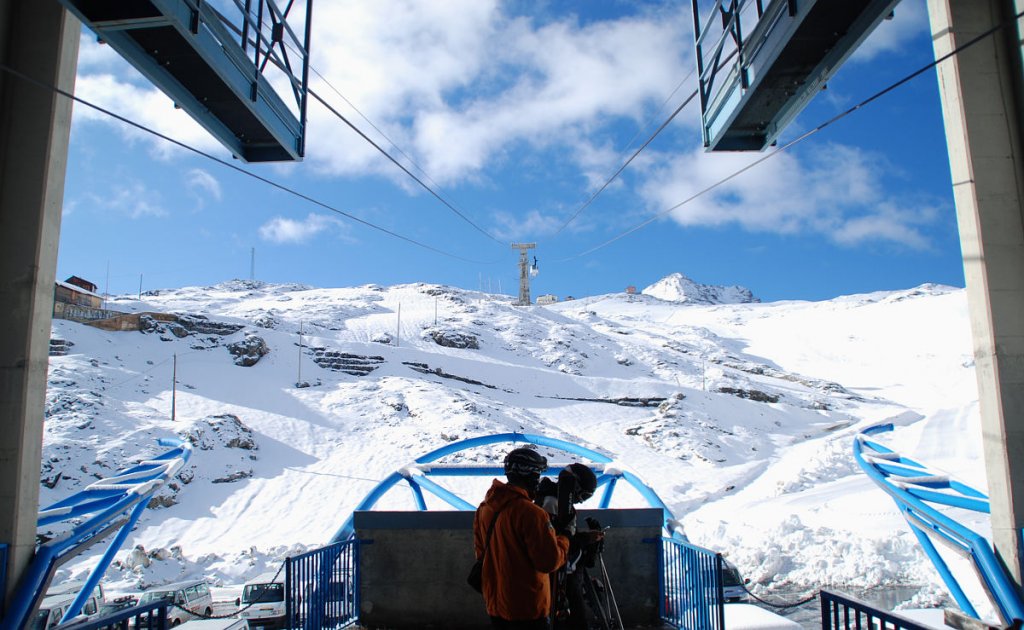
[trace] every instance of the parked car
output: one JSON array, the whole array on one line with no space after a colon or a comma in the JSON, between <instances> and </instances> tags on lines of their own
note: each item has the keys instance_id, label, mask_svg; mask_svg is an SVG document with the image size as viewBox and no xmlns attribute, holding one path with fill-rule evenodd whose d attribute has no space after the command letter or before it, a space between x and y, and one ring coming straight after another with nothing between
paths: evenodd
<instances>
[{"instance_id":1,"label":"parked car","mask_svg":"<svg viewBox=\"0 0 1024 630\"><path fill-rule=\"evenodd\" d=\"M247 621L250 630L270 630L284 627L286 619L284 577L279 574L268 573L259 576L245 583L241 597L236 600L236 605L243 608L238 616Z\"/></svg>"},{"instance_id":2,"label":"parked car","mask_svg":"<svg viewBox=\"0 0 1024 630\"><path fill-rule=\"evenodd\" d=\"M173 627L200 615L208 617L212 615L213 609L213 602L209 587L205 580L201 579L154 587L144 592L140 598L138 604L143 605L161 601L165 601L173 605L168 607L167 618L168 625Z\"/></svg>"},{"instance_id":3,"label":"parked car","mask_svg":"<svg viewBox=\"0 0 1024 630\"><path fill-rule=\"evenodd\" d=\"M746 585L750 579L743 579L738 569L730 563L726 562L723 568L722 578L723 582L723 594L725 602L744 602L748 600L748 595Z\"/></svg>"},{"instance_id":4,"label":"parked car","mask_svg":"<svg viewBox=\"0 0 1024 630\"><path fill-rule=\"evenodd\" d=\"M99 616L104 617L125 609L130 608L136 605L139 600L133 596L123 596L117 597L112 600L101 603L99 610Z\"/></svg>"}]
</instances>

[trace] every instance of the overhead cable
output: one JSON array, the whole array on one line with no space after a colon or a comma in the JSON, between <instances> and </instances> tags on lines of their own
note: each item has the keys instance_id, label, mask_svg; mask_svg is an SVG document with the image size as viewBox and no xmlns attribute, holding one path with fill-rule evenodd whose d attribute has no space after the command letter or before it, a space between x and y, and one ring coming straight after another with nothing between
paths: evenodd
<instances>
[{"instance_id":1,"label":"overhead cable","mask_svg":"<svg viewBox=\"0 0 1024 630\"><path fill-rule=\"evenodd\" d=\"M0 61L0 70L42 88L50 90L67 98L124 123L205 158L299 198L375 230L438 254L467 262L482 264L490 264L495 261L483 261L466 258L440 249L403 235L355 216L331 205L272 180L247 170L159 132L144 125L83 99L56 86L33 78Z\"/></svg>"},{"instance_id":2,"label":"overhead cable","mask_svg":"<svg viewBox=\"0 0 1024 630\"><path fill-rule=\"evenodd\" d=\"M437 192L409 170L352 123L312 89L307 88L307 92L311 95L333 114L352 129L378 151L397 166L423 188L458 216L484 235L498 243L505 244L502 240L498 239L471 220ZM311 70L390 144L422 173L426 179L430 179L429 175L419 165L343 95L315 68L309 64ZM230 23L224 15L214 10L225 26L241 37L243 33L236 27ZM286 71L277 59L268 55L267 60L280 70ZM298 54L301 54L286 42L282 42L282 46ZM246 40L255 47L260 42L250 39Z\"/></svg>"},{"instance_id":3,"label":"overhead cable","mask_svg":"<svg viewBox=\"0 0 1024 630\"><path fill-rule=\"evenodd\" d=\"M422 187L449 209L481 233L497 243L505 244L505 242L495 237L475 223L413 173L370 138L318 94L310 89L309 93L333 114L353 130Z\"/></svg>"},{"instance_id":4,"label":"overhead cable","mask_svg":"<svg viewBox=\"0 0 1024 630\"><path fill-rule=\"evenodd\" d=\"M603 185L592 194L569 218L565 223L554 232L553 236L558 235L582 213L627 167L673 120L698 94L698 90L694 90L641 146L605 181ZM690 77L688 75L684 82Z\"/></svg>"},{"instance_id":5,"label":"overhead cable","mask_svg":"<svg viewBox=\"0 0 1024 630\"><path fill-rule=\"evenodd\" d=\"M595 252L639 230L724 184L773 157L787 150L892 91L900 87L941 63L949 59L995 33L1002 28L1024 16L1024 10L1012 18L993 27L939 58L929 63L853 106L836 115L773 151L715 182L680 202L654 215L614 237L578 254L557 261L564 262L577 259Z\"/></svg>"},{"instance_id":6,"label":"overhead cable","mask_svg":"<svg viewBox=\"0 0 1024 630\"><path fill-rule=\"evenodd\" d=\"M641 147L637 149L603 185L579 208L575 212L553 235L554 236L560 233L614 181L625 169L672 121L698 94L699 87L684 100L684 101L648 139ZM668 101L696 71L696 65L673 91L662 105L661 110ZM737 53L739 49L733 49L725 58L718 62L717 66L719 69L729 62ZM627 146L631 146L639 134L639 129Z\"/></svg>"}]
</instances>

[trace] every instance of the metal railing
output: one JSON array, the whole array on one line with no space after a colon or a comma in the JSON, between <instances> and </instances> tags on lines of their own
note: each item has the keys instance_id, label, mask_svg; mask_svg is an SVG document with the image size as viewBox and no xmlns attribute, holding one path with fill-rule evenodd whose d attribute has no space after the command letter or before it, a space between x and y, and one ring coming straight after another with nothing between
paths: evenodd
<instances>
[{"instance_id":1,"label":"metal railing","mask_svg":"<svg viewBox=\"0 0 1024 630\"><path fill-rule=\"evenodd\" d=\"M661 595L661 619L676 628L692 630L724 630L723 558L720 554L671 538L662 538Z\"/></svg>"},{"instance_id":2,"label":"metal railing","mask_svg":"<svg viewBox=\"0 0 1024 630\"><path fill-rule=\"evenodd\" d=\"M353 624L359 619L359 603L358 540L352 539L338 542L304 554L286 559L285 568L286 612L289 628L317 629L326 628L343 628Z\"/></svg>"},{"instance_id":3,"label":"metal railing","mask_svg":"<svg viewBox=\"0 0 1024 630\"><path fill-rule=\"evenodd\" d=\"M161 601L124 609L103 617L97 617L84 622L76 620L58 626L53 630L60 630L65 627L77 630L96 630L101 628L122 630L126 630L130 627L134 630L166 630L168 626L167 619L170 603L166 601Z\"/></svg>"},{"instance_id":4,"label":"metal railing","mask_svg":"<svg viewBox=\"0 0 1024 630\"><path fill-rule=\"evenodd\" d=\"M895 430L890 422L865 429L855 438L853 450L854 458L866 474L893 499L960 608L971 618L980 619L979 612L960 583L965 576L957 576L939 552L935 541L969 561L975 570L974 575L995 606L1003 624L1009 626L1024 622L1024 599L996 554L989 540L956 520L947 508L958 508L967 512L990 514L989 500L985 494L923 464L894 451L877 440L878 435Z\"/></svg>"},{"instance_id":5,"label":"metal railing","mask_svg":"<svg viewBox=\"0 0 1024 630\"><path fill-rule=\"evenodd\" d=\"M892 613L879 610L864 602L845 596L822 590L820 594L821 608L821 630L931 630L929 626L925 626Z\"/></svg>"},{"instance_id":6,"label":"metal railing","mask_svg":"<svg viewBox=\"0 0 1024 630\"><path fill-rule=\"evenodd\" d=\"M8 555L8 545L5 543L0 543L0 594L7 593L6 584L7 563ZM0 621L4 618L5 611L4 608L4 603L5 597L0 596Z\"/></svg>"}]
</instances>

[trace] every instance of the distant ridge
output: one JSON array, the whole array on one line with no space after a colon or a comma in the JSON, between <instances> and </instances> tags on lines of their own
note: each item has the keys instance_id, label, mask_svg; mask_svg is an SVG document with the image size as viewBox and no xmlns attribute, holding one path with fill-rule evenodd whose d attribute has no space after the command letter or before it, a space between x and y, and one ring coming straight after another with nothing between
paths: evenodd
<instances>
[{"instance_id":1,"label":"distant ridge","mask_svg":"<svg viewBox=\"0 0 1024 630\"><path fill-rule=\"evenodd\" d=\"M732 286L726 287L700 284L693 281L681 273L676 272L643 289L642 294L666 301L708 305L753 303L760 302L749 289L739 286Z\"/></svg>"}]
</instances>

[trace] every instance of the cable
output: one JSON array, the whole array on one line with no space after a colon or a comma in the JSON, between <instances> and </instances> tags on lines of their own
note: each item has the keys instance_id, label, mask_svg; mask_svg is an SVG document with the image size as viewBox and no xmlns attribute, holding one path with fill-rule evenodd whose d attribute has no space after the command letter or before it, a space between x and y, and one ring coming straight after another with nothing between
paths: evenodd
<instances>
[{"instance_id":1,"label":"cable","mask_svg":"<svg viewBox=\"0 0 1024 630\"><path fill-rule=\"evenodd\" d=\"M346 97L321 73L314 67L310 64L309 69L315 74L340 98L382 137L400 154L410 162L419 172L423 174L424 178L438 188L441 186L430 177L429 173L422 167L381 129L370 119L354 104Z\"/></svg>"},{"instance_id":2,"label":"cable","mask_svg":"<svg viewBox=\"0 0 1024 630\"><path fill-rule=\"evenodd\" d=\"M504 244L504 242L495 237L472 221L398 161L346 118L318 94L309 88L307 92L311 95L333 114L353 130L422 187L443 204L481 233L497 243Z\"/></svg>"},{"instance_id":3,"label":"cable","mask_svg":"<svg viewBox=\"0 0 1024 630\"><path fill-rule=\"evenodd\" d=\"M556 236L566 227L587 207L592 203L597 196L607 188L617 177L654 139L698 94L701 87L697 87L684 101L648 139L637 151L633 153L609 179L552 235ZM717 65L717 70L719 70L731 61L734 56L738 53L738 49L734 49L723 59ZM663 104L662 109L668 101L696 71L696 66L691 71L676 88ZM633 142L639 134L638 130L627 146L631 146ZM563 260L571 260L572 257Z\"/></svg>"},{"instance_id":4,"label":"cable","mask_svg":"<svg viewBox=\"0 0 1024 630\"><path fill-rule=\"evenodd\" d=\"M910 81L927 71L983 40L1014 21L1024 17L1024 10L1009 20L1002 22L977 36L943 56L922 67L855 105L829 119L768 154L699 191L688 198L656 214L603 243L575 255L555 262L566 262L588 255L609 245L641 229L679 208L687 204L784 151L790 148Z\"/></svg>"},{"instance_id":5,"label":"cable","mask_svg":"<svg viewBox=\"0 0 1024 630\"><path fill-rule=\"evenodd\" d=\"M775 603L767 601L755 595L748 589L746 585L743 586L744 591L751 597L757 601L768 606L782 609L798 607L814 600L819 596L816 592L796 602L790 603Z\"/></svg>"},{"instance_id":6,"label":"cable","mask_svg":"<svg viewBox=\"0 0 1024 630\"><path fill-rule=\"evenodd\" d=\"M505 243L476 224L438 193L405 167L332 106L321 96L307 86L307 92L311 95L340 120L347 125L372 146L444 205L473 227L489 238L500 244ZM378 127L370 120L328 81L325 76L310 64L309 68L328 86L404 157L410 161L427 179L431 179L424 169L420 166ZM241 38L242 32L235 26L222 14L214 9L214 13L218 16L223 24ZM289 71L281 66L277 59L272 56L267 56L268 61L282 72L290 75ZM286 42L282 41L281 45L300 55L302 54ZM258 46L259 42L252 40L247 41L254 46Z\"/></svg>"},{"instance_id":7,"label":"cable","mask_svg":"<svg viewBox=\"0 0 1024 630\"><path fill-rule=\"evenodd\" d=\"M619 168L615 173L611 175L599 189L592 194L590 198L575 211L571 216L552 236L556 236L578 217L580 213L590 205L625 169L671 122L698 94L698 90L695 89L676 109L662 124Z\"/></svg>"},{"instance_id":8,"label":"cable","mask_svg":"<svg viewBox=\"0 0 1024 630\"><path fill-rule=\"evenodd\" d=\"M468 262L480 264L493 264L494 261L483 261L466 258L434 247L357 217L319 200L267 178L246 170L238 166L158 132L132 120L85 100L58 87L28 76L4 63L0 63L0 70L40 87L47 89L147 133L153 135L179 147L208 159L301 199L393 237L441 255Z\"/></svg>"}]
</instances>

